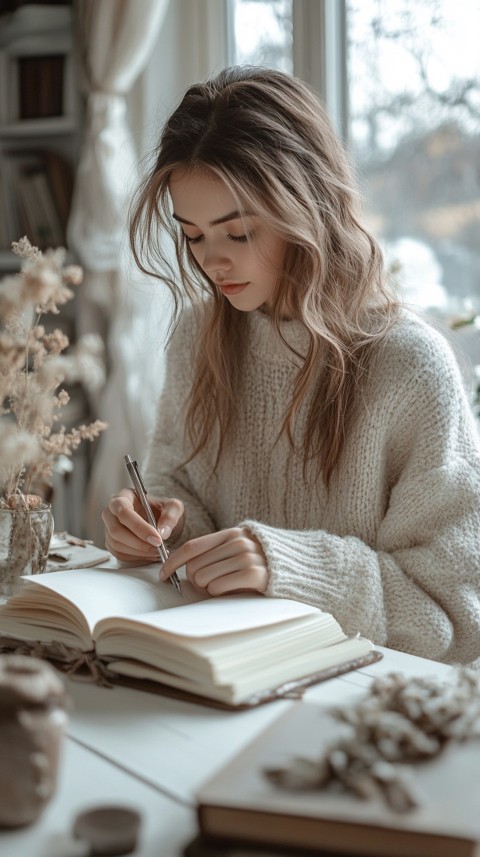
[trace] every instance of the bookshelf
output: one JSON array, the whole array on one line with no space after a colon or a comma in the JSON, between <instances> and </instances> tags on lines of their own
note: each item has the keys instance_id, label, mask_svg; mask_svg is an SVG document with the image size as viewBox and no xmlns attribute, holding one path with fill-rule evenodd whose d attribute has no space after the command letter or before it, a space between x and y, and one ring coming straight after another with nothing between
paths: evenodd
<instances>
[{"instance_id":1,"label":"bookshelf","mask_svg":"<svg viewBox=\"0 0 480 857\"><path fill-rule=\"evenodd\" d=\"M74 37L73 2L41 3L3 0L0 6L0 278L19 269L20 260L11 252L11 242L25 235L42 250L52 247L67 246L66 229L71 203L75 167L78 160L83 109L79 88ZM56 530L67 530L80 536L84 535L84 503L92 452L89 444L82 444L70 459L59 459L54 471L52 507ZM79 383L68 387L70 402L62 412L62 421L67 429L92 419L87 393ZM60 326L72 344L76 343L78 306L76 297L63 308ZM45 325L59 326L58 320L45 317Z\"/></svg>"},{"instance_id":2,"label":"bookshelf","mask_svg":"<svg viewBox=\"0 0 480 857\"><path fill-rule=\"evenodd\" d=\"M66 229L73 188L74 168L77 160L82 113L74 51L72 3L17 3L2 4L2 9L11 9L0 14L0 275L16 269L18 262L10 250L11 242L26 234L32 243L44 250L50 246L66 246Z\"/></svg>"}]
</instances>

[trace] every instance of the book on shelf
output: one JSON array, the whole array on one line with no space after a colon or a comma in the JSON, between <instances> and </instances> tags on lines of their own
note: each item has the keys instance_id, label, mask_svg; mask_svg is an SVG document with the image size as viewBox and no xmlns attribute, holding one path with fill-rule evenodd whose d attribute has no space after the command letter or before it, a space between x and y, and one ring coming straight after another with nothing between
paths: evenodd
<instances>
[{"instance_id":1,"label":"book on shelf","mask_svg":"<svg viewBox=\"0 0 480 857\"><path fill-rule=\"evenodd\" d=\"M5 172L5 164L0 153L0 251L9 248L10 212L9 213L10 202L7 193L7 178Z\"/></svg>"},{"instance_id":2,"label":"book on shelf","mask_svg":"<svg viewBox=\"0 0 480 857\"><path fill-rule=\"evenodd\" d=\"M46 172L51 192L60 221L64 236L66 235L66 230L72 202L74 183L74 170L72 164L65 156L58 152L44 149L39 153Z\"/></svg>"},{"instance_id":3,"label":"book on shelf","mask_svg":"<svg viewBox=\"0 0 480 857\"><path fill-rule=\"evenodd\" d=\"M41 249L66 245L66 231L73 191L73 168L67 159L59 153L50 150L34 151L22 151L6 150L0 153L0 250L11 250L11 243L26 234L30 241Z\"/></svg>"},{"instance_id":4,"label":"book on shelf","mask_svg":"<svg viewBox=\"0 0 480 857\"><path fill-rule=\"evenodd\" d=\"M217 841L220 854L224 842L226 855L236 853L228 849L235 842L243 847L278 846L282 848L305 849L318 853L398 857L477 857L480 853L480 782L478 774L480 766L480 740L450 743L435 759L416 763L410 767L420 803L411 811L399 812L389 807L380 794L364 799L339 789L288 789L274 785L265 775L264 770L281 768L297 757L313 761L323 758L326 748L345 734L345 725L340 723L321 705L299 701L293 704L205 783L197 793L197 809L201 836L197 844L199 853L202 842Z\"/></svg>"},{"instance_id":5,"label":"book on shelf","mask_svg":"<svg viewBox=\"0 0 480 857\"><path fill-rule=\"evenodd\" d=\"M65 55L60 53L49 55L31 56L33 55L20 56L16 59L18 79L18 112L20 120L62 116L64 111L64 75Z\"/></svg>"},{"instance_id":6,"label":"book on shelf","mask_svg":"<svg viewBox=\"0 0 480 857\"><path fill-rule=\"evenodd\" d=\"M55 206L45 170L40 165L36 165L32 168L24 170L19 180L18 189L28 229L27 234L32 244L43 250L50 247L56 247L64 243L64 233Z\"/></svg>"},{"instance_id":7,"label":"book on shelf","mask_svg":"<svg viewBox=\"0 0 480 857\"><path fill-rule=\"evenodd\" d=\"M381 658L370 641L360 636L348 638L334 618L315 607L294 600L269 598L255 594L236 594L212 598L199 594L181 574L182 595L169 583L158 583L158 565L137 568L68 570L24 578L19 592L0 608L0 633L3 651L10 650L15 641L25 641L52 659L61 661L68 651L72 662L79 659L93 660L112 681L162 692L229 707L247 707L281 697L293 691Z\"/></svg>"},{"instance_id":8,"label":"book on shelf","mask_svg":"<svg viewBox=\"0 0 480 857\"><path fill-rule=\"evenodd\" d=\"M4 224L2 231L2 243L0 250L11 250L11 243L17 240L28 231L28 226L20 199L19 188L20 178L24 169L33 167L38 164L37 158L28 152L18 152L6 151L0 153L0 188L1 192L0 199L1 212L0 217Z\"/></svg>"}]
</instances>

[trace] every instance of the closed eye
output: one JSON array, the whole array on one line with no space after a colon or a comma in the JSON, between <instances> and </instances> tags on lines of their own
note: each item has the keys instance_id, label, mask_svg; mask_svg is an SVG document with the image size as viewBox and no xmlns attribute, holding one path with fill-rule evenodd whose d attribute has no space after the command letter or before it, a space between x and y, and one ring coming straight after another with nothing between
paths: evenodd
<instances>
[{"instance_id":1,"label":"closed eye","mask_svg":"<svg viewBox=\"0 0 480 857\"><path fill-rule=\"evenodd\" d=\"M241 235L235 236L236 235L227 234L227 239L234 242L246 243L246 242L253 237L253 232L248 234ZM188 244L193 245L197 244L204 240L204 235L194 236L196 237L189 236L183 233L184 238Z\"/></svg>"},{"instance_id":2,"label":"closed eye","mask_svg":"<svg viewBox=\"0 0 480 857\"><path fill-rule=\"evenodd\" d=\"M228 233L227 238L230 240L236 242L241 242L243 243L248 241L248 240L251 236L246 234L244 235L235 236Z\"/></svg>"}]
</instances>

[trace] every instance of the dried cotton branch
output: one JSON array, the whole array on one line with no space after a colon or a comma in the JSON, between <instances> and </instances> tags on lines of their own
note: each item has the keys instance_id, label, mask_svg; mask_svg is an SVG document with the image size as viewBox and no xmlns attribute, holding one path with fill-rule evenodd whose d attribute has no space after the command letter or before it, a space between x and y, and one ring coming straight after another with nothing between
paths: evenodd
<instances>
[{"instance_id":1,"label":"dried cotton branch","mask_svg":"<svg viewBox=\"0 0 480 857\"><path fill-rule=\"evenodd\" d=\"M340 787L366 800L379 791L390 806L400 812L407 812L419 803L408 766L438 756L448 742L480 739L480 675L467 668L455 670L454 679L445 684L432 678L408 678L394 673L373 682L369 693L355 707L332 710L333 717L350 727L350 735L327 747L323 756L318 759L293 758L284 768L268 769L263 773L277 786L290 789L303 789Z\"/></svg>"}]
</instances>

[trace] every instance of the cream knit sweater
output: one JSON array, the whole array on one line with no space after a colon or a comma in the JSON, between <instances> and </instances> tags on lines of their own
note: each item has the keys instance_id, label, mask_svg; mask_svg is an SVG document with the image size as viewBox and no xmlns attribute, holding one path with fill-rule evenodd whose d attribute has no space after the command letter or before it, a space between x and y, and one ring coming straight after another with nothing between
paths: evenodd
<instances>
[{"instance_id":1,"label":"cream knit sweater","mask_svg":"<svg viewBox=\"0 0 480 857\"><path fill-rule=\"evenodd\" d=\"M478 435L454 357L442 336L412 315L404 313L377 356L364 388L338 472L328 492L323 484L305 487L301 457L292 451L285 436L273 446L290 395L295 360L275 334L268 317L259 311L248 314L249 340L242 360L243 380L235 444L224 455L216 474L212 477L215 444L184 467L183 406L191 378L190 344L194 337L194 317L187 311L174 335L169 349L166 380L146 463L146 481L153 496L179 498L184 502L186 524L181 540L232 526L246 526L261 541L268 562L269 576L267 595L305 601L333 614L348 635L359 631L375 642L437 660L469 662L480 656L480 452ZM298 322L284 322L283 333L300 353L305 352L306 334ZM296 427L303 431L305 408Z\"/></svg>"}]
</instances>

